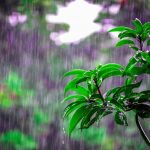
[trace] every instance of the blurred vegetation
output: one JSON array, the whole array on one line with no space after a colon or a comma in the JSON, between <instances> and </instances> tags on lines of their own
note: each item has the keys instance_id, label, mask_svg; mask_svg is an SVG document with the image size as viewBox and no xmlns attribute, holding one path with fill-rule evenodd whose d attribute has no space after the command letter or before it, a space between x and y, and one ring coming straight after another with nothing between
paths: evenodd
<instances>
[{"instance_id":1,"label":"blurred vegetation","mask_svg":"<svg viewBox=\"0 0 150 150\"><path fill-rule=\"evenodd\" d=\"M126 48L119 51L114 48L113 43L116 41L107 33L96 33L89 37L88 37L77 45L74 44L57 46L54 42L49 39L50 33L54 31L68 30L68 25L64 24L51 24L46 22L45 17L46 14L56 14L57 12L58 5L65 5L72 0L0 0L0 28L2 29L0 33L0 80L0 123L0 149L5 150L29 150L27 149L48 150L50 149L55 150L64 150L68 149L75 150L79 149L86 150L127 150L147 150L147 147L141 141L133 120L129 119L130 128L126 130L123 130L119 127L114 125L112 118L102 120L101 124L81 133L78 129L71 138L68 134L63 132L64 124L63 125L62 114L65 106L60 103L63 98L63 88L67 81L62 80L63 74L67 71L74 68L81 68L88 69L100 63L114 62L115 60L119 63L124 64L130 58L130 53ZM112 25L129 25L131 20L131 19L138 18L143 22L148 21L150 16L149 7L150 9L150 2L147 0L130 0L126 1L120 0L109 0L105 1L101 0L89 0L90 3L100 4L104 3L106 8L115 4L122 5L119 14L113 15L106 11L99 14L99 15L95 22L105 24L106 19L112 19L113 21ZM12 15L15 12L23 15L27 15L27 19L24 23L20 23L15 26L11 26L8 21L8 17ZM109 80L109 85L104 84L102 91L119 84L120 79ZM147 84L149 86L150 81L146 80ZM147 87L143 84L143 89ZM140 142L140 145L135 144ZM130 142L134 140L136 142Z\"/></svg>"}]
</instances>

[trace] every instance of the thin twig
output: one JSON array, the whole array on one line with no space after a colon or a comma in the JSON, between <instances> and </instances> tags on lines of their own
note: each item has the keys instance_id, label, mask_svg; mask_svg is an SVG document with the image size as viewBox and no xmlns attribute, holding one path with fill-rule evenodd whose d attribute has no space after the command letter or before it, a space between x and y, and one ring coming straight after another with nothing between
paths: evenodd
<instances>
[{"instance_id":1,"label":"thin twig","mask_svg":"<svg viewBox=\"0 0 150 150\"><path fill-rule=\"evenodd\" d=\"M95 84L98 91L100 97L103 102L104 105L105 101L103 97L99 87L96 79L94 79Z\"/></svg>"},{"instance_id":2,"label":"thin twig","mask_svg":"<svg viewBox=\"0 0 150 150\"><path fill-rule=\"evenodd\" d=\"M138 39L140 50L143 51L143 43L141 37L139 35Z\"/></svg>"},{"instance_id":3,"label":"thin twig","mask_svg":"<svg viewBox=\"0 0 150 150\"><path fill-rule=\"evenodd\" d=\"M147 143L147 144L150 148L150 140L147 136L140 123L138 114L136 112L135 118L136 124L141 134L141 135L146 143Z\"/></svg>"}]
</instances>

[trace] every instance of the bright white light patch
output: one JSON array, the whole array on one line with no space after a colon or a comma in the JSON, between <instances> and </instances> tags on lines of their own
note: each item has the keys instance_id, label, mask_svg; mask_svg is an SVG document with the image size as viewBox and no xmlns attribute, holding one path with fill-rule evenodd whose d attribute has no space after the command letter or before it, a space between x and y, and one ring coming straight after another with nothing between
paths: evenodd
<instances>
[{"instance_id":1,"label":"bright white light patch","mask_svg":"<svg viewBox=\"0 0 150 150\"><path fill-rule=\"evenodd\" d=\"M89 3L84 0L76 0L74 1L69 3L66 7L58 6L58 10L57 15L52 15L50 14L46 15L46 20L50 23L65 23L69 25L69 31L64 33L52 33L50 36L51 39L55 41L56 44L61 44L65 43L66 44L73 43L77 43L94 33L100 31L102 27L101 24L94 23L94 21L97 17L99 13L100 12L101 12L103 8L101 5L97 5Z\"/></svg>"},{"instance_id":2,"label":"bright white light patch","mask_svg":"<svg viewBox=\"0 0 150 150\"><path fill-rule=\"evenodd\" d=\"M17 24L26 22L27 18L27 16L25 15L23 15L17 12L13 12L12 15L8 16L8 22L9 22L11 26L16 26Z\"/></svg>"}]
</instances>

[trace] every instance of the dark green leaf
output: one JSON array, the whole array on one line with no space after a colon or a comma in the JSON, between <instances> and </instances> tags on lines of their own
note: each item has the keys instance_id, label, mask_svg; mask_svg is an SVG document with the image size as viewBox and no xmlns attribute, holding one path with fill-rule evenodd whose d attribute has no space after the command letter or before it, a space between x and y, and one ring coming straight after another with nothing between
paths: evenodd
<instances>
[{"instance_id":1,"label":"dark green leaf","mask_svg":"<svg viewBox=\"0 0 150 150\"><path fill-rule=\"evenodd\" d=\"M125 115L123 112L117 111L115 114L115 122L120 125L124 125L127 126L128 125L126 116Z\"/></svg>"},{"instance_id":2,"label":"dark green leaf","mask_svg":"<svg viewBox=\"0 0 150 150\"><path fill-rule=\"evenodd\" d=\"M140 50L139 49L138 47L134 46L128 46L131 48L136 51Z\"/></svg>"},{"instance_id":3,"label":"dark green leaf","mask_svg":"<svg viewBox=\"0 0 150 150\"><path fill-rule=\"evenodd\" d=\"M131 94L132 90L135 88L137 88L141 85L142 81L138 82L133 84L131 84L124 86L123 86L117 89L114 94L113 97L114 101L115 99L116 101L121 94L123 92L127 95Z\"/></svg>"},{"instance_id":4,"label":"dark green leaf","mask_svg":"<svg viewBox=\"0 0 150 150\"><path fill-rule=\"evenodd\" d=\"M102 117L105 110L106 109L101 108L97 106L96 106L92 108L83 119L81 123L81 128L80 126L81 129L88 128L98 120L100 116Z\"/></svg>"},{"instance_id":5,"label":"dark green leaf","mask_svg":"<svg viewBox=\"0 0 150 150\"><path fill-rule=\"evenodd\" d=\"M148 39L147 42L147 46L150 46L150 39Z\"/></svg>"}]
</instances>

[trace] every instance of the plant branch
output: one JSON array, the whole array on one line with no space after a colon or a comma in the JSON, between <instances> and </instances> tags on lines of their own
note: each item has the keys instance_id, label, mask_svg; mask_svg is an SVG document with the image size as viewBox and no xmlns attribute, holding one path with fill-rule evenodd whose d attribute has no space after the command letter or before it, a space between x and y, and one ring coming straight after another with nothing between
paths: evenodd
<instances>
[{"instance_id":1,"label":"plant branch","mask_svg":"<svg viewBox=\"0 0 150 150\"><path fill-rule=\"evenodd\" d=\"M143 51L143 43L141 37L139 35L138 39L139 45L140 50Z\"/></svg>"},{"instance_id":2,"label":"plant branch","mask_svg":"<svg viewBox=\"0 0 150 150\"><path fill-rule=\"evenodd\" d=\"M147 144L150 148L150 140L147 136L145 132L140 123L138 114L136 112L135 118L136 124L140 132L140 133L144 140Z\"/></svg>"},{"instance_id":3,"label":"plant branch","mask_svg":"<svg viewBox=\"0 0 150 150\"><path fill-rule=\"evenodd\" d=\"M96 79L94 79L95 84L99 94L101 99L103 102L104 105L105 101L103 97L99 87Z\"/></svg>"}]
</instances>

